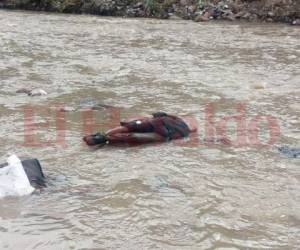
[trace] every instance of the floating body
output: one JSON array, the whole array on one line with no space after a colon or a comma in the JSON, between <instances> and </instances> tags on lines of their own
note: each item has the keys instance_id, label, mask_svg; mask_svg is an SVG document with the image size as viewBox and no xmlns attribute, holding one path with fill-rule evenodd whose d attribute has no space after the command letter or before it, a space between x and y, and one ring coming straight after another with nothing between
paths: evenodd
<instances>
[{"instance_id":1,"label":"floating body","mask_svg":"<svg viewBox=\"0 0 300 250\"><path fill-rule=\"evenodd\" d=\"M90 146L109 144L117 144L121 143L132 144L141 144L155 142L162 142L188 137L191 132L196 132L197 128L188 123L188 121L183 118L167 114L163 112L157 112L152 115L152 117L144 117L140 119L134 120L127 122L121 122L119 127L114 128L108 131L104 134L99 133L91 135L86 136L82 139Z\"/></svg>"}]
</instances>

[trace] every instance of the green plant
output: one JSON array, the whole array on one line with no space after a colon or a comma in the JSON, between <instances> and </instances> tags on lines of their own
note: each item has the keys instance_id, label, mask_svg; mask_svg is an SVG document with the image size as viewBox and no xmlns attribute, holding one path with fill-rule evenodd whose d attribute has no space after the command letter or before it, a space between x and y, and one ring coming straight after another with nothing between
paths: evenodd
<instances>
[{"instance_id":1,"label":"green plant","mask_svg":"<svg viewBox=\"0 0 300 250\"><path fill-rule=\"evenodd\" d=\"M196 4L199 9L202 9L204 6L204 0L197 0Z\"/></svg>"},{"instance_id":2,"label":"green plant","mask_svg":"<svg viewBox=\"0 0 300 250\"><path fill-rule=\"evenodd\" d=\"M165 9L167 9L172 6L173 3L174 5L175 1L173 0L163 0L162 4L162 8Z\"/></svg>"},{"instance_id":3,"label":"green plant","mask_svg":"<svg viewBox=\"0 0 300 250\"><path fill-rule=\"evenodd\" d=\"M154 14L156 8L156 4L155 0L145 0L145 5L146 11L150 14Z\"/></svg>"}]
</instances>

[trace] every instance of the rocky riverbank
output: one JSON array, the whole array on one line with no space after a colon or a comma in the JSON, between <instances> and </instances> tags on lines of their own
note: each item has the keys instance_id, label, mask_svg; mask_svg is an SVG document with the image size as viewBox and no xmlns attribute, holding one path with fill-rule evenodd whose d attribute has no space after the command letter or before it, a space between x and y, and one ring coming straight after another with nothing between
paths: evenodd
<instances>
[{"instance_id":1,"label":"rocky riverbank","mask_svg":"<svg viewBox=\"0 0 300 250\"><path fill-rule=\"evenodd\" d=\"M199 22L203 22L213 20L228 20L233 21L237 19L241 19L250 21L277 22L285 22L297 25L300 24L300 0L139 0L48 0L0 0L0 8L46 11L66 13L82 13L109 16L138 17L150 17L170 19L190 19Z\"/></svg>"}]
</instances>

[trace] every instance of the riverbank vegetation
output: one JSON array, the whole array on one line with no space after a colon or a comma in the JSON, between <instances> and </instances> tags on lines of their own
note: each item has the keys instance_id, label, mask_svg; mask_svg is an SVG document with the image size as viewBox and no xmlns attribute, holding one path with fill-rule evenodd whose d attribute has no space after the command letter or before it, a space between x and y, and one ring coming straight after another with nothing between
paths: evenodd
<instances>
[{"instance_id":1,"label":"riverbank vegetation","mask_svg":"<svg viewBox=\"0 0 300 250\"><path fill-rule=\"evenodd\" d=\"M269 22L277 21L286 22L295 22L300 16L300 0L0 0L0 7L5 8L60 12L63 13L83 13L110 16L141 17L149 17L177 19L181 18L186 19L191 19L195 21L207 21L215 19L223 19L232 21L236 19L243 19L251 21L257 21L257 20Z\"/></svg>"}]
</instances>

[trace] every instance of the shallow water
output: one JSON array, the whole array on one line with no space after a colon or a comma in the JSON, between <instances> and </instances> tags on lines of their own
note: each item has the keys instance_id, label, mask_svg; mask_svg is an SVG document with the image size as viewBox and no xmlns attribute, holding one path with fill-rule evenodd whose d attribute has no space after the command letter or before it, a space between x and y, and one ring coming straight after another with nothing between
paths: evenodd
<instances>
[{"instance_id":1,"label":"shallow water","mask_svg":"<svg viewBox=\"0 0 300 250\"><path fill-rule=\"evenodd\" d=\"M4 162L8 153L17 153L20 157L38 157L49 180L49 188L33 196L18 198L10 197L0 200L0 249L298 249L300 244L300 178L299 159L291 159L279 154L275 146L282 145L299 146L300 82L300 28L276 24L261 25L232 23L196 23L183 21L140 19L104 18L100 17L0 11L0 139L0 161ZM55 107L59 104L74 108L94 100L117 107L122 118L161 110L176 114L188 114L199 122L198 142L190 141L124 148L107 147L97 150L91 150L81 143L84 111L68 112L58 123L58 128L65 124L65 140L50 145L44 141L56 139ZM204 145L205 131L205 110L211 102L215 109L214 120L219 121L225 116L237 114L236 105L243 104L246 110L247 138L235 147L223 145ZM266 122L261 124L259 138L262 143L267 144L270 131L280 131L275 141L262 148L252 143L251 121L258 115L269 115L275 122L268 127ZM31 124L26 107L35 111L33 119L37 123L31 132L42 145L30 146L23 133ZM98 129L103 130L114 125L119 119L110 120L110 110L92 112L97 121L107 123ZM50 95L39 97L30 97L14 92L21 87L42 88ZM234 142L238 130L233 122L229 122L225 133Z\"/></svg>"}]
</instances>

